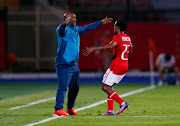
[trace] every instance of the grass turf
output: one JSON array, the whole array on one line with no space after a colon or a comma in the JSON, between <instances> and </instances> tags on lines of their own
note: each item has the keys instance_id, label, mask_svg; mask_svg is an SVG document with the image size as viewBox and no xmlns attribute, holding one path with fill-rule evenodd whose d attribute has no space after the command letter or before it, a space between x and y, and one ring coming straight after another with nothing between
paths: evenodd
<instances>
[{"instance_id":1,"label":"grass turf","mask_svg":"<svg viewBox=\"0 0 180 126\"><path fill-rule=\"evenodd\" d=\"M121 115L117 116L102 116L102 114L106 112L107 108L107 103L102 104L98 106L77 112L79 116L73 116L65 117L57 119L39 125L48 125L46 126L57 125L70 126L91 125L95 126L102 125L121 125L121 124L137 126L142 125L174 125L180 125L180 93L179 91L180 87L172 86L165 86L161 87L158 87L155 89L132 95L124 98L131 106ZM0 125L4 126L9 125L15 126L23 125L40 121L44 119L52 117L53 112L54 110L53 105L54 107L55 100L50 101L31 106L26 108L22 108L15 110L7 110L8 108L26 104L35 101L42 99L51 97L55 97L57 85L50 84L52 88L33 92L24 94L23 96L17 96L8 98L0 100ZM86 106L99 101L106 99L106 94L101 91L101 84L80 84L80 90L76 102L75 109ZM114 87L118 94L120 94L148 86L149 85L125 84L120 84ZM119 109L119 105L116 103L114 103L114 108L115 112ZM41 84L31 84L36 90ZM64 105L64 110L66 109L66 105ZM26 88L26 84L24 88ZM50 90L54 88L54 90Z\"/></svg>"}]
</instances>

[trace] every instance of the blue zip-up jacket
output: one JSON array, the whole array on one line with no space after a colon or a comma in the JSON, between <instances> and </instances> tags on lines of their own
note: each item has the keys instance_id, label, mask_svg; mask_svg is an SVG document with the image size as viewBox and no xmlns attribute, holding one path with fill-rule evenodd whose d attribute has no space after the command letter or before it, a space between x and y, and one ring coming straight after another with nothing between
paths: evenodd
<instances>
[{"instance_id":1,"label":"blue zip-up jacket","mask_svg":"<svg viewBox=\"0 0 180 126\"><path fill-rule=\"evenodd\" d=\"M81 35L96 28L97 27L102 25L100 20L96 22L87 25L81 26L76 26L72 27L71 25L67 25L67 26L63 23L58 26L56 30L58 42L58 46L57 53L55 59L55 66L56 66L60 64L77 65L78 63L79 57L80 39L80 35Z\"/></svg>"}]
</instances>

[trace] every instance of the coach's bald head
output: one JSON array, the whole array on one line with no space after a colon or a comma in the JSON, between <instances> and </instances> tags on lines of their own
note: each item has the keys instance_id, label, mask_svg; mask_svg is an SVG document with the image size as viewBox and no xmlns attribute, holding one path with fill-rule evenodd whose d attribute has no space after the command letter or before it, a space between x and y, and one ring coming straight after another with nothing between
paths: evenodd
<instances>
[{"instance_id":1,"label":"coach's bald head","mask_svg":"<svg viewBox=\"0 0 180 126\"><path fill-rule=\"evenodd\" d=\"M64 14L64 21L69 20L69 23L68 24L72 26L72 27L76 25L76 20L77 22L76 15L72 12L68 12Z\"/></svg>"}]
</instances>

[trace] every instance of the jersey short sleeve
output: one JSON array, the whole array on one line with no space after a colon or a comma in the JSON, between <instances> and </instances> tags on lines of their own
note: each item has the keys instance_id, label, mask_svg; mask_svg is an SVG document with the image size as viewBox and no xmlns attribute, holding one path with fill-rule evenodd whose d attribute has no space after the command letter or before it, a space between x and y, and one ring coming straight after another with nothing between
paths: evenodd
<instances>
[{"instance_id":1,"label":"jersey short sleeve","mask_svg":"<svg viewBox=\"0 0 180 126\"><path fill-rule=\"evenodd\" d=\"M115 35L112 40L113 41L114 41L119 45L121 40L119 35Z\"/></svg>"}]
</instances>

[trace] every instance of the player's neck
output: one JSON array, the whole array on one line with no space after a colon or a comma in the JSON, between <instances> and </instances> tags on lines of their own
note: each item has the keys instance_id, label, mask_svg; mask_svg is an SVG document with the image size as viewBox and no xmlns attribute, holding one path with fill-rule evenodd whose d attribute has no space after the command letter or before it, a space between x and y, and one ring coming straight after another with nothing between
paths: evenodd
<instances>
[{"instance_id":1,"label":"player's neck","mask_svg":"<svg viewBox=\"0 0 180 126\"><path fill-rule=\"evenodd\" d=\"M124 34L124 31L120 31L120 30L116 33L119 34L121 33Z\"/></svg>"}]
</instances>

